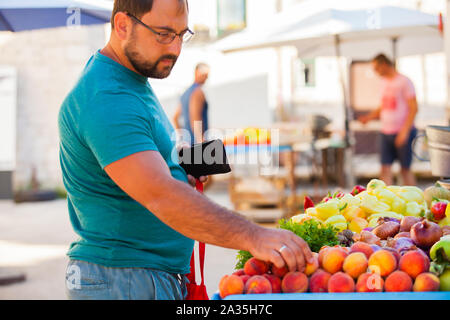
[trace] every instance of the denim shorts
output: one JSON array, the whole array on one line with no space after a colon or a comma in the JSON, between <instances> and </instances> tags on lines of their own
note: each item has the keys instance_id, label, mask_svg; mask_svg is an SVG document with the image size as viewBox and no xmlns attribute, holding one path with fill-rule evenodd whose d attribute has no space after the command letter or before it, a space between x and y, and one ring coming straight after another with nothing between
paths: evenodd
<instances>
[{"instance_id":1,"label":"denim shorts","mask_svg":"<svg viewBox=\"0 0 450 320\"><path fill-rule=\"evenodd\" d=\"M70 260L66 270L66 279L65 284L67 297L72 300L183 300L186 296L187 292L186 288L187 278L183 275L169 273L159 270L147 268L116 268L108 267L80 260Z\"/></svg>"},{"instance_id":2,"label":"denim shorts","mask_svg":"<svg viewBox=\"0 0 450 320\"><path fill-rule=\"evenodd\" d=\"M412 144L415 137L417 133L417 129L413 127L410 132L410 136L405 144L398 149L395 144L396 134L381 134L381 147L381 161L382 165L391 165L397 158L399 161L402 169L409 169L411 165L412 161Z\"/></svg>"}]
</instances>

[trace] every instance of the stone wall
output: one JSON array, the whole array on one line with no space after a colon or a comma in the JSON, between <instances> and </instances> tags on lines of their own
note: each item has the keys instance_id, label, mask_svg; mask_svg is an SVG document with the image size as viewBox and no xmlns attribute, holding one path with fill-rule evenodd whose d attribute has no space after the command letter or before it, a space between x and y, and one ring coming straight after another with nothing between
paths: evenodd
<instances>
[{"instance_id":1,"label":"stone wall","mask_svg":"<svg viewBox=\"0 0 450 320\"><path fill-rule=\"evenodd\" d=\"M35 167L36 177L43 187L51 187L62 186L62 180L59 162L59 141L57 123L57 116L61 103L78 78L81 71L91 55L105 44L105 25L76 27L72 29L63 28L4 34L0 36L0 64L16 67L17 73L17 149L16 167L13 177L14 188L19 189L29 184L33 169Z\"/></svg>"}]
</instances>

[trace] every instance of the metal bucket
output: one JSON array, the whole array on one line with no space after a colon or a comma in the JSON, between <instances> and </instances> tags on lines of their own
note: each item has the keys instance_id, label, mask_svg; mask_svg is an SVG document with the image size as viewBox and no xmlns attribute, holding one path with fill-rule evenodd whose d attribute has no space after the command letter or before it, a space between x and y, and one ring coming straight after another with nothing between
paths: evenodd
<instances>
[{"instance_id":1,"label":"metal bucket","mask_svg":"<svg viewBox=\"0 0 450 320\"><path fill-rule=\"evenodd\" d=\"M431 165L431 169L433 176L442 177L450 177L450 126L427 126L426 131L426 135L428 142L429 153Z\"/></svg>"}]
</instances>

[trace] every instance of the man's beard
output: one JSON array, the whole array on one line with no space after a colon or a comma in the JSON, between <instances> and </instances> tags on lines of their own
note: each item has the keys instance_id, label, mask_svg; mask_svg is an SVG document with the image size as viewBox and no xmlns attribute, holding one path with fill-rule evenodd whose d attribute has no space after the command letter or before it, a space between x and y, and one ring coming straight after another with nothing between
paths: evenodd
<instances>
[{"instance_id":1,"label":"man's beard","mask_svg":"<svg viewBox=\"0 0 450 320\"><path fill-rule=\"evenodd\" d=\"M124 52L129 61L136 71L143 75L147 77L152 78L162 79L168 77L178 57L174 55L164 55L160 57L153 63L149 61L145 61L136 49L136 39L132 33L130 41L124 48ZM173 60L172 64L159 71L158 69L158 65L163 59L168 59Z\"/></svg>"}]
</instances>

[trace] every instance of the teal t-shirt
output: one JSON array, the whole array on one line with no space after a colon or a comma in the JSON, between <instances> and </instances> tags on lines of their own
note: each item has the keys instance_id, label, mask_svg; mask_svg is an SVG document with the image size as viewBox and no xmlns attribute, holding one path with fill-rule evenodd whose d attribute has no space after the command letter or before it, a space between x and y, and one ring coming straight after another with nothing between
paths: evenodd
<instances>
[{"instance_id":1,"label":"teal t-shirt","mask_svg":"<svg viewBox=\"0 0 450 320\"><path fill-rule=\"evenodd\" d=\"M77 259L112 267L147 267L174 273L189 273L189 264L194 242L171 228L158 219L155 215L129 196L113 182L104 170L106 166L120 159L135 153L150 150L160 152L175 179L188 182L186 173L172 157L172 153L176 151L172 137L174 130L146 78L121 65L97 51L89 60L80 78L61 106L58 119L60 139L60 160L64 184L68 193L68 206L71 223L79 239L71 244L68 255L71 259Z\"/></svg>"}]
</instances>

